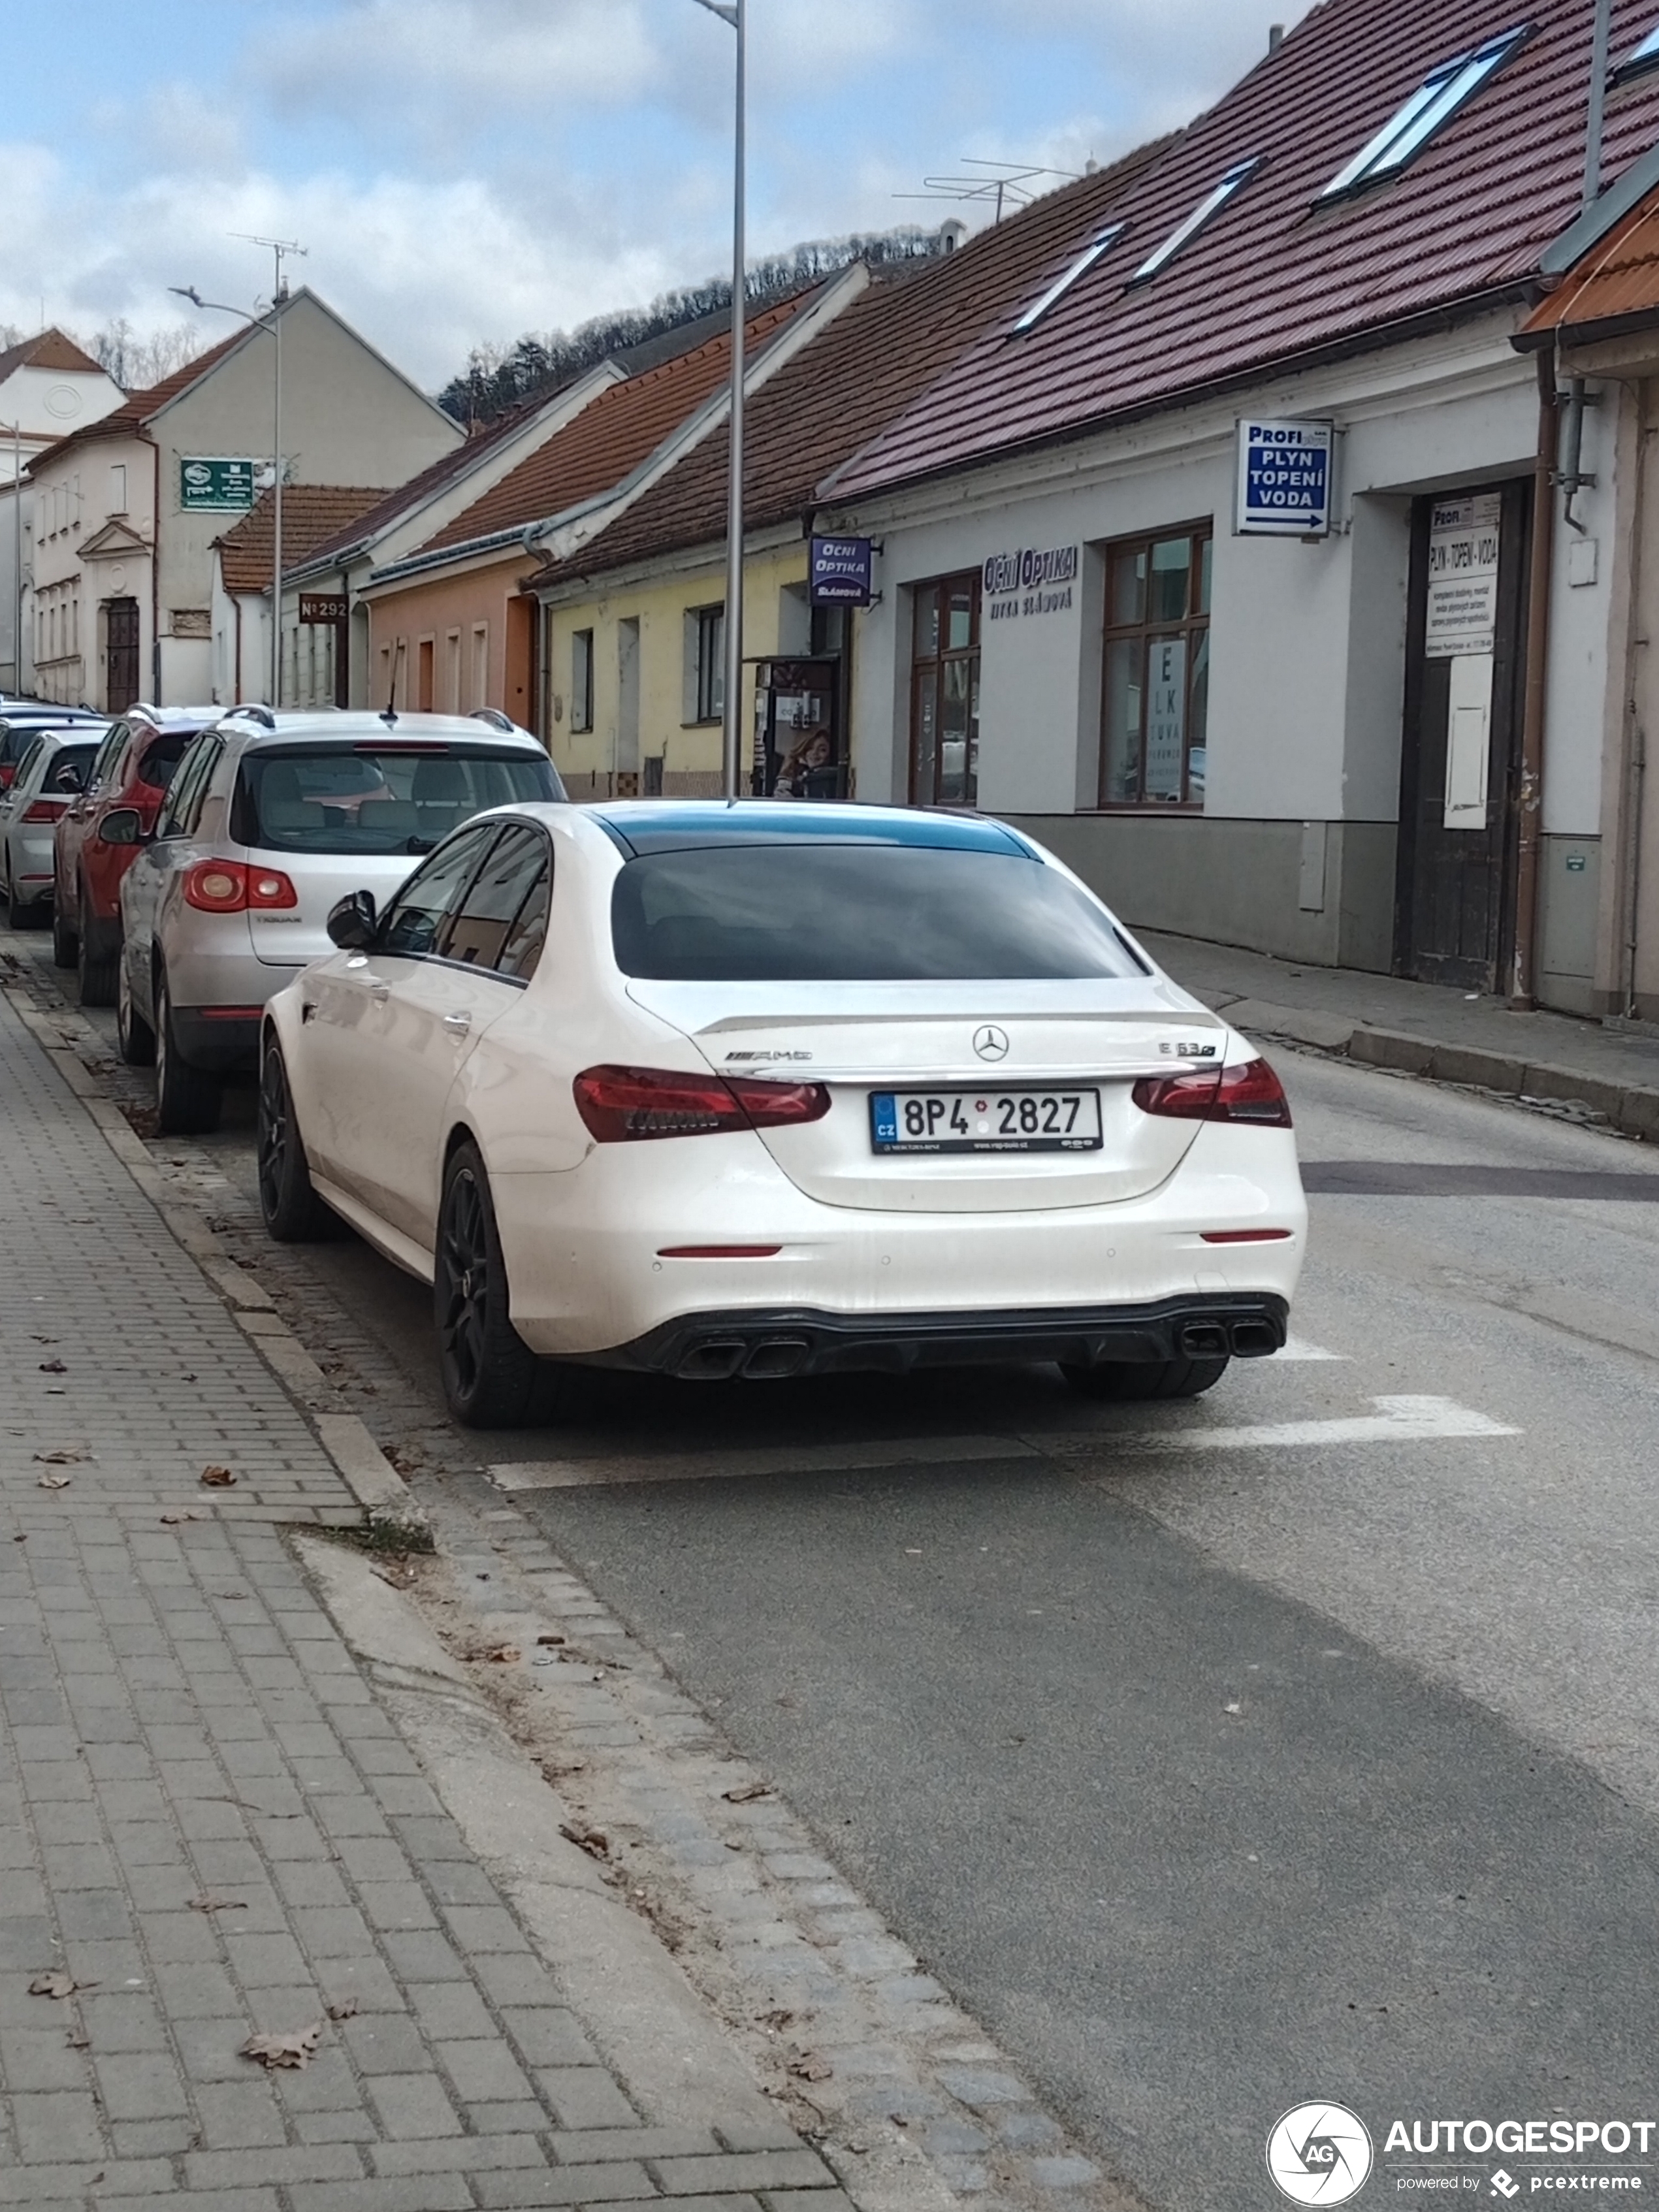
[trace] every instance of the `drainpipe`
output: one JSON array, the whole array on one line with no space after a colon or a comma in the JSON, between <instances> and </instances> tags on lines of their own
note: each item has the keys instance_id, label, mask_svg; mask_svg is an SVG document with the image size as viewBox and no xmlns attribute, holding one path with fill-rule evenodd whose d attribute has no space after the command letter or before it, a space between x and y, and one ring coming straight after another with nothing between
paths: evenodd
<instances>
[{"instance_id":1,"label":"drainpipe","mask_svg":"<svg viewBox=\"0 0 1659 2212\"><path fill-rule=\"evenodd\" d=\"M160 450L156 439L142 431L138 434L151 444L153 461L152 538L150 564L152 702L158 706L164 703L162 694L161 639L159 616L160 597L159 577L161 520Z\"/></svg>"},{"instance_id":2,"label":"drainpipe","mask_svg":"<svg viewBox=\"0 0 1659 2212\"><path fill-rule=\"evenodd\" d=\"M1637 461L1632 493L1629 615L1621 720L1626 740L1625 805L1621 860L1622 945L1615 1003L1626 1019L1637 1018L1644 809L1645 801L1646 734L1638 704L1640 656L1647 644L1639 619L1643 580L1648 474L1655 432L1645 383L1636 381L1633 392L1638 410Z\"/></svg>"},{"instance_id":3,"label":"drainpipe","mask_svg":"<svg viewBox=\"0 0 1659 2212\"><path fill-rule=\"evenodd\" d=\"M1528 627L1518 817L1519 828L1513 956L1509 1002L1512 1010L1530 1011L1535 1005L1535 948L1543 787L1543 747L1554 515L1554 482L1559 433L1554 344L1553 341L1538 353L1539 425L1534 480L1533 520L1528 595Z\"/></svg>"}]
</instances>

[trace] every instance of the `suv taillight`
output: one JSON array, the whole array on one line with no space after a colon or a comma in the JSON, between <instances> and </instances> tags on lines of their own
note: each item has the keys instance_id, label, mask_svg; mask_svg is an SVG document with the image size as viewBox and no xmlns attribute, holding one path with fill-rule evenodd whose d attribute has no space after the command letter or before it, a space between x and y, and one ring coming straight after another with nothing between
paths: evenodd
<instances>
[{"instance_id":1,"label":"suv taillight","mask_svg":"<svg viewBox=\"0 0 1659 2212\"><path fill-rule=\"evenodd\" d=\"M577 1109L590 1133L601 1143L635 1140L793 1125L817 1121L830 1111L830 1091L821 1085L775 1082L604 1065L585 1071L574 1079L573 1088Z\"/></svg>"},{"instance_id":2,"label":"suv taillight","mask_svg":"<svg viewBox=\"0 0 1659 2212\"><path fill-rule=\"evenodd\" d=\"M282 871L252 866L239 861L214 859L195 863L185 873L181 888L185 902L200 911L226 915L249 909L288 909L298 906L297 893L289 878Z\"/></svg>"},{"instance_id":3,"label":"suv taillight","mask_svg":"<svg viewBox=\"0 0 1659 2212\"><path fill-rule=\"evenodd\" d=\"M21 817L21 823L40 824L56 822L70 803L68 798L56 799L38 799L29 805Z\"/></svg>"},{"instance_id":4,"label":"suv taillight","mask_svg":"<svg viewBox=\"0 0 1659 2212\"><path fill-rule=\"evenodd\" d=\"M1132 1094L1135 1105L1150 1115L1177 1118L1240 1122L1287 1128L1292 1125L1289 1104L1275 1072L1265 1060L1258 1059L1233 1066L1160 1078L1146 1078L1133 1084Z\"/></svg>"}]
</instances>

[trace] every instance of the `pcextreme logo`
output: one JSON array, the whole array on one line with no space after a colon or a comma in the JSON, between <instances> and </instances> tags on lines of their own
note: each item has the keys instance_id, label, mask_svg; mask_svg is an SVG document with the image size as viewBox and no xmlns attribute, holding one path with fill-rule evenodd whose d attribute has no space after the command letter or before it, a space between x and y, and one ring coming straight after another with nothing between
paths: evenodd
<instances>
[{"instance_id":1,"label":"pcextreme logo","mask_svg":"<svg viewBox=\"0 0 1659 2212\"><path fill-rule=\"evenodd\" d=\"M1269 2175L1282 2196L1297 2205L1338 2206L1347 2203L1363 2188L1373 2168L1373 2147L1368 2130L1357 2115L1340 2105L1322 2100L1301 2104L1283 2114L1270 2133L1266 2154Z\"/></svg>"}]
</instances>

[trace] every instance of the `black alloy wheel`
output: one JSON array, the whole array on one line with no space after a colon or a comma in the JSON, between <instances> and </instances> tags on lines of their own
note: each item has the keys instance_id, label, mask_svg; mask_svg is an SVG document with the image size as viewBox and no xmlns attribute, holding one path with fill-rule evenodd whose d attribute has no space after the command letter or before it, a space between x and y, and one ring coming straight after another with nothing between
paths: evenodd
<instances>
[{"instance_id":1,"label":"black alloy wheel","mask_svg":"<svg viewBox=\"0 0 1659 2212\"><path fill-rule=\"evenodd\" d=\"M439 1340L441 1378L449 1411L464 1426L489 1429L518 1426L532 1419L554 1419L562 1379L558 1370L544 1367L510 1322L507 1277L486 1171L477 1147L469 1141L457 1146L445 1170L434 1264L434 1321Z\"/></svg>"},{"instance_id":2,"label":"black alloy wheel","mask_svg":"<svg viewBox=\"0 0 1659 2212\"><path fill-rule=\"evenodd\" d=\"M119 952L100 955L94 951L95 923L83 890L80 903L77 955L80 1000L82 1006L106 1007L116 1002Z\"/></svg>"},{"instance_id":3,"label":"black alloy wheel","mask_svg":"<svg viewBox=\"0 0 1659 2212\"><path fill-rule=\"evenodd\" d=\"M257 1126L257 1174L262 1215L269 1234L278 1243L318 1242L329 1235L337 1219L313 1186L306 1150L298 1127L281 1050L273 1041L266 1046L261 1066Z\"/></svg>"},{"instance_id":4,"label":"black alloy wheel","mask_svg":"<svg viewBox=\"0 0 1659 2212\"><path fill-rule=\"evenodd\" d=\"M162 1135L207 1134L218 1127L222 1107L222 1084L216 1075L191 1065L180 1054L173 1023L171 1000L165 971L157 977L155 994L155 1024L158 1129Z\"/></svg>"},{"instance_id":5,"label":"black alloy wheel","mask_svg":"<svg viewBox=\"0 0 1659 2212\"><path fill-rule=\"evenodd\" d=\"M138 1012L133 999L131 970L125 956L118 960L116 1018L118 1048L122 1063L131 1066L148 1066L155 1064L156 1044L155 1030Z\"/></svg>"},{"instance_id":6,"label":"black alloy wheel","mask_svg":"<svg viewBox=\"0 0 1659 2212\"><path fill-rule=\"evenodd\" d=\"M1226 1371L1231 1361L1226 1358L1180 1358L1165 1362L1103 1362L1092 1367L1062 1363L1060 1370L1066 1382L1082 1395L1095 1399L1121 1402L1194 1397L1211 1389Z\"/></svg>"}]
</instances>

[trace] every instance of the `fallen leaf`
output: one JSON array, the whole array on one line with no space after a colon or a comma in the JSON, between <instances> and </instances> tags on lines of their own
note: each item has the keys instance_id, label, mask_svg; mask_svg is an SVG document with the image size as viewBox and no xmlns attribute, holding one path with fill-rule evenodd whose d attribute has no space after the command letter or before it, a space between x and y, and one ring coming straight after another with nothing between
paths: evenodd
<instances>
[{"instance_id":1,"label":"fallen leaf","mask_svg":"<svg viewBox=\"0 0 1659 2212\"><path fill-rule=\"evenodd\" d=\"M234 1909L247 1909L246 1901L217 1896L210 1893L204 1893L192 1897L188 1900L191 1910L210 1915L222 1910Z\"/></svg>"},{"instance_id":2,"label":"fallen leaf","mask_svg":"<svg viewBox=\"0 0 1659 2212\"><path fill-rule=\"evenodd\" d=\"M257 2034L250 2036L240 2048L240 2054L253 2059L270 2069L305 2068L316 2050L324 2022L319 2021L301 2030L281 2035Z\"/></svg>"},{"instance_id":3,"label":"fallen leaf","mask_svg":"<svg viewBox=\"0 0 1659 2212\"><path fill-rule=\"evenodd\" d=\"M564 1645L568 1639L563 1634L553 1632L538 1633L536 1640L538 1647L556 1647Z\"/></svg>"},{"instance_id":4,"label":"fallen leaf","mask_svg":"<svg viewBox=\"0 0 1659 2212\"><path fill-rule=\"evenodd\" d=\"M72 1464L82 1462L91 1457L88 1450L82 1447L60 1447L36 1452L33 1457L37 1463L51 1465Z\"/></svg>"},{"instance_id":5,"label":"fallen leaf","mask_svg":"<svg viewBox=\"0 0 1659 2212\"><path fill-rule=\"evenodd\" d=\"M89 2049L90 2039L83 2028L77 2027L70 2031L66 2037L67 2047L78 2050Z\"/></svg>"},{"instance_id":6,"label":"fallen leaf","mask_svg":"<svg viewBox=\"0 0 1659 2212\"><path fill-rule=\"evenodd\" d=\"M759 2024L774 2032L777 2032L792 2024L796 2017L793 2010L779 2008L761 2015Z\"/></svg>"},{"instance_id":7,"label":"fallen leaf","mask_svg":"<svg viewBox=\"0 0 1659 2212\"><path fill-rule=\"evenodd\" d=\"M806 2053L789 2063L787 2070L791 2076L809 2082L821 2081L831 2077L835 2069L828 2061L815 2054Z\"/></svg>"},{"instance_id":8,"label":"fallen leaf","mask_svg":"<svg viewBox=\"0 0 1659 2212\"><path fill-rule=\"evenodd\" d=\"M722 1795L725 1801L736 1804L748 1803L773 1795L770 1786L760 1782L724 1791Z\"/></svg>"},{"instance_id":9,"label":"fallen leaf","mask_svg":"<svg viewBox=\"0 0 1659 2212\"><path fill-rule=\"evenodd\" d=\"M604 1831L561 1823L560 1833L591 1856L599 1859L607 1856L610 1850L608 1838Z\"/></svg>"},{"instance_id":10,"label":"fallen leaf","mask_svg":"<svg viewBox=\"0 0 1659 2212\"><path fill-rule=\"evenodd\" d=\"M38 1477L37 1486L48 1491L58 1491L70 1486L71 1479L66 1475L56 1475L44 1473Z\"/></svg>"},{"instance_id":11,"label":"fallen leaf","mask_svg":"<svg viewBox=\"0 0 1659 2212\"><path fill-rule=\"evenodd\" d=\"M228 1467L215 1464L205 1467L202 1471L199 1480L205 1486L217 1487L234 1486L238 1478Z\"/></svg>"},{"instance_id":12,"label":"fallen leaf","mask_svg":"<svg viewBox=\"0 0 1659 2212\"><path fill-rule=\"evenodd\" d=\"M23 1543L27 1541L27 1532L21 1532L14 1534L12 1540L15 1543Z\"/></svg>"},{"instance_id":13,"label":"fallen leaf","mask_svg":"<svg viewBox=\"0 0 1659 2212\"><path fill-rule=\"evenodd\" d=\"M39 1371L57 1374L63 1374L68 1371L66 1364L62 1358L54 1358L40 1363Z\"/></svg>"},{"instance_id":14,"label":"fallen leaf","mask_svg":"<svg viewBox=\"0 0 1659 2212\"><path fill-rule=\"evenodd\" d=\"M48 1996L61 2001L75 1994L78 1988L96 1986L93 1984L81 1984L65 1970L55 1969L37 1973L28 1984L28 1994Z\"/></svg>"},{"instance_id":15,"label":"fallen leaf","mask_svg":"<svg viewBox=\"0 0 1659 2212\"><path fill-rule=\"evenodd\" d=\"M359 2008L358 2000L354 1997L349 1997L329 2004L326 2008L328 2019L334 2021L341 2021L356 2016Z\"/></svg>"},{"instance_id":16,"label":"fallen leaf","mask_svg":"<svg viewBox=\"0 0 1659 2212\"><path fill-rule=\"evenodd\" d=\"M519 1648L509 1644L489 1651L485 1656L491 1663L518 1663L522 1656Z\"/></svg>"},{"instance_id":17,"label":"fallen leaf","mask_svg":"<svg viewBox=\"0 0 1659 2212\"><path fill-rule=\"evenodd\" d=\"M1243 1709L1241 1702L1233 1701L1224 1704L1223 1710L1225 1714L1237 1717L1242 1714Z\"/></svg>"},{"instance_id":18,"label":"fallen leaf","mask_svg":"<svg viewBox=\"0 0 1659 2212\"><path fill-rule=\"evenodd\" d=\"M175 1526L182 1522L198 1521L202 1517L191 1510L163 1514L160 1518L161 1525Z\"/></svg>"}]
</instances>

